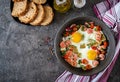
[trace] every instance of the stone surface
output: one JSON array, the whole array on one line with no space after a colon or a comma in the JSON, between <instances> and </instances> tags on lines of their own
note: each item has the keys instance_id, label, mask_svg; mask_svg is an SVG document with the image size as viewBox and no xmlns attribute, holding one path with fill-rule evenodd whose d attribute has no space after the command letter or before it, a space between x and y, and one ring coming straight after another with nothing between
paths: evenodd
<instances>
[{"instance_id":1,"label":"stone surface","mask_svg":"<svg viewBox=\"0 0 120 82\"><path fill-rule=\"evenodd\" d=\"M42 27L43 26L36 26L36 27L25 25L15 21L11 16L10 4L10 0L0 0L0 82L54 82L55 80L65 69L57 60L54 54L53 56L50 50L52 47L53 49L54 38L56 34L57 31L62 24L68 20L72 19L73 17L84 16L84 15L95 16L92 9L94 4L98 3L99 2L103 0L87 0L87 3L85 7L81 9L77 10L76 9L72 9L66 13L65 14L61 14L56 12L55 13L54 21L50 25ZM112 71L108 80L108 82L120 82L120 70L119 72L120 66L120 55L114 67L113 71Z\"/></svg>"}]
</instances>

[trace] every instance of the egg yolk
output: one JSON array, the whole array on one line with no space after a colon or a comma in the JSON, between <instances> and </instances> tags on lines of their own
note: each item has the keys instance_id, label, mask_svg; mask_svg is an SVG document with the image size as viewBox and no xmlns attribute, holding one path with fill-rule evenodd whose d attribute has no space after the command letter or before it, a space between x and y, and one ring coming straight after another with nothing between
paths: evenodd
<instances>
[{"instance_id":1,"label":"egg yolk","mask_svg":"<svg viewBox=\"0 0 120 82\"><path fill-rule=\"evenodd\" d=\"M87 58L90 60L95 60L97 56L97 52L93 50L89 50L87 53Z\"/></svg>"},{"instance_id":2,"label":"egg yolk","mask_svg":"<svg viewBox=\"0 0 120 82\"><path fill-rule=\"evenodd\" d=\"M72 36L71 40L76 43L80 42L82 39L82 35L78 32L76 32L72 34Z\"/></svg>"}]
</instances>

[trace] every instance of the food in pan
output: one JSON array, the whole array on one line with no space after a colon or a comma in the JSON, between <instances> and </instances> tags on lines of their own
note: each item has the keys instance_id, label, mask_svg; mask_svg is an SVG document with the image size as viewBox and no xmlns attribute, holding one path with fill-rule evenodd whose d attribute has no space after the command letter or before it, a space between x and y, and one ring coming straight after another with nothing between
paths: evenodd
<instances>
[{"instance_id":1,"label":"food in pan","mask_svg":"<svg viewBox=\"0 0 120 82\"><path fill-rule=\"evenodd\" d=\"M105 59L105 55L107 51L108 43L107 39L102 31L102 28L99 26L94 24L94 22L85 22L85 24L73 24L70 26L66 27L65 31L62 36L62 41L60 43L60 47L61 55L64 59L67 62L74 67L81 68L84 70L90 70L98 66L100 62L101 61Z\"/></svg>"}]
</instances>

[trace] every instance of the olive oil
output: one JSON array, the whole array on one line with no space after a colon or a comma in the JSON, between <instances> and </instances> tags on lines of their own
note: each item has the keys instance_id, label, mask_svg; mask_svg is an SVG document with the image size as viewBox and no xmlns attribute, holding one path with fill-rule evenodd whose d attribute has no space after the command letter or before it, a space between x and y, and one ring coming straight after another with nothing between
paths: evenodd
<instances>
[{"instance_id":1,"label":"olive oil","mask_svg":"<svg viewBox=\"0 0 120 82\"><path fill-rule=\"evenodd\" d=\"M65 13L66 12L70 9L71 5L71 0L54 0L53 5L54 9L59 12L61 13Z\"/></svg>"}]
</instances>

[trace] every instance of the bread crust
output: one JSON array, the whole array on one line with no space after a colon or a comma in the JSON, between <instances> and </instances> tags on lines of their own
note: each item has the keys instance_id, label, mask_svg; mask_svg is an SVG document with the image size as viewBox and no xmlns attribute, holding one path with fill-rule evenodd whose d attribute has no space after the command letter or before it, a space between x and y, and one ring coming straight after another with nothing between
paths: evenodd
<instances>
[{"instance_id":1,"label":"bread crust","mask_svg":"<svg viewBox=\"0 0 120 82\"><path fill-rule=\"evenodd\" d=\"M39 4L44 4L48 1L46 0L32 0L34 3Z\"/></svg>"},{"instance_id":2,"label":"bread crust","mask_svg":"<svg viewBox=\"0 0 120 82\"><path fill-rule=\"evenodd\" d=\"M45 16L43 20L43 21L39 24L44 26L50 24L52 22L54 15L52 8L49 6L43 6L45 11Z\"/></svg>"},{"instance_id":3,"label":"bread crust","mask_svg":"<svg viewBox=\"0 0 120 82\"><path fill-rule=\"evenodd\" d=\"M32 25L39 25L42 21L44 19L45 13L44 9L42 5L37 5L38 9L38 13L35 19L31 22L29 23Z\"/></svg>"},{"instance_id":4,"label":"bread crust","mask_svg":"<svg viewBox=\"0 0 120 82\"><path fill-rule=\"evenodd\" d=\"M26 14L19 16L19 20L24 23L27 23L25 24L29 23L34 20L37 14L37 5L36 7L35 3L31 2L27 5L29 5L28 12L27 10Z\"/></svg>"},{"instance_id":5,"label":"bread crust","mask_svg":"<svg viewBox=\"0 0 120 82\"><path fill-rule=\"evenodd\" d=\"M17 17L26 13L28 5L27 3L29 2L26 0L22 0L24 1L14 2L13 9L11 15L15 17Z\"/></svg>"}]
</instances>

